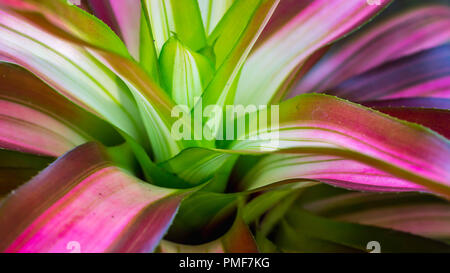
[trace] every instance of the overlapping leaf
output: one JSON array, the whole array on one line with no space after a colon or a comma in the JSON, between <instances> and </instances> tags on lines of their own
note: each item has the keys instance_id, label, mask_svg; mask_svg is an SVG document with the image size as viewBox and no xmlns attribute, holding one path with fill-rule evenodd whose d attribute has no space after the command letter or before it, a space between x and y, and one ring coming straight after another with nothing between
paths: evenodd
<instances>
[{"instance_id":1,"label":"overlapping leaf","mask_svg":"<svg viewBox=\"0 0 450 273\"><path fill-rule=\"evenodd\" d=\"M337 220L362 224L397 230L422 236L438 240L449 241L450 235L449 231L450 229L450 208L448 204L435 202L428 204L414 204L414 203L395 206L381 206L377 208L368 209L357 212L341 215L336 217Z\"/></svg>"},{"instance_id":2,"label":"overlapping leaf","mask_svg":"<svg viewBox=\"0 0 450 273\"><path fill-rule=\"evenodd\" d=\"M196 0L171 0L167 1L163 0L143 0L142 2L146 10L149 21L155 41L157 52L160 52L165 42L176 33L177 37L192 50L196 51L206 46L206 37L198 4Z\"/></svg>"},{"instance_id":3,"label":"overlapping leaf","mask_svg":"<svg viewBox=\"0 0 450 273\"><path fill-rule=\"evenodd\" d=\"M299 252L327 252L331 251L344 252L358 251L365 252L371 251L367 248L369 242L374 241L378 242L381 247L381 252L435 252L445 253L450 251L450 246L444 243L413 235L396 231L374 227L336 221L317 216L302 210L296 209L290 211L287 215L285 222L282 223L282 230L277 233L277 240L280 244L280 247L292 251Z\"/></svg>"},{"instance_id":4,"label":"overlapping leaf","mask_svg":"<svg viewBox=\"0 0 450 273\"><path fill-rule=\"evenodd\" d=\"M234 2L215 29L208 38L208 43L214 48L216 71L215 75L208 86L204 93L203 100L203 105L207 106L213 104L222 107L227 103L233 104L237 81L239 78L241 70L252 48L274 10L279 2L279 0L252 0L250 1L240 0Z\"/></svg>"},{"instance_id":5,"label":"overlapping leaf","mask_svg":"<svg viewBox=\"0 0 450 273\"><path fill-rule=\"evenodd\" d=\"M200 245L186 245L173 243L169 241L162 241L159 247L159 251L163 253L254 253L258 252L258 248L255 242L252 234L246 224L240 217L236 217L236 219L230 230L218 239L208 243Z\"/></svg>"},{"instance_id":6,"label":"overlapping leaf","mask_svg":"<svg viewBox=\"0 0 450 273\"><path fill-rule=\"evenodd\" d=\"M140 47L141 5L140 1L128 0L123 1L99 0L90 0L89 4L97 18L101 19L111 27L123 40L132 56L137 60L139 60ZM131 13L134 16L130 16Z\"/></svg>"},{"instance_id":7,"label":"overlapping leaf","mask_svg":"<svg viewBox=\"0 0 450 273\"><path fill-rule=\"evenodd\" d=\"M0 233L3 239L0 243L0 249L5 252L70 252L70 242L78 243L81 252L151 252L157 245L169 226L183 197L183 193L173 190L160 188L144 183L113 163L107 151L96 143L88 143L73 150L60 158L28 183L9 196L0 206Z\"/></svg>"},{"instance_id":8,"label":"overlapping leaf","mask_svg":"<svg viewBox=\"0 0 450 273\"><path fill-rule=\"evenodd\" d=\"M196 98L200 98L204 90L213 76L214 69L210 61L202 55L192 51L187 48L179 41L175 38L170 38L165 44L161 52L160 59L161 74L166 90L171 96L175 103L188 107L188 112L194 106Z\"/></svg>"},{"instance_id":9,"label":"overlapping leaf","mask_svg":"<svg viewBox=\"0 0 450 273\"><path fill-rule=\"evenodd\" d=\"M418 108L410 107L412 108L400 107L375 107L374 109L387 114L394 117L407 121L412 122L423 125L431 129L440 134L450 140L450 130L447 125L450 121L450 110L423 108Z\"/></svg>"},{"instance_id":10,"label":"overlapping leaf","mask_svg":"<svg viewBox=\"0 0 450 273\"><path fill-rule=\"evenodd\" d=\"M356 223L392 229L410 233L434 239L445 241L449 239L449 206L445 201L430 195L410 193L394 194L395 193L385 194L364 193L334 190L324 186L321 186L316 189L312 189L305 191L304 200L300 200L300 206L316 214L341 221Z\"/></svg>"},{"instance_id":11,"label":"overlapping leaf","mask_svg":"<svg viewBox=\"0 0 450 273\"><path fill-rule=\"evenodd\" d=\"M233 3L235 0L214 1L212 0L198 0L199 5L202 16L203 22L205 29L206 35L210 34L221 19Z\"/></svg>"},{"instance_id":12,"label":"overlapping leaf","mask_svg":"<svg viewBox=\"0 0 450 273\"><path fill-rule=\"evenodd\" d=\"M450 44L446 44L439 47L433 48L386 63L373 69L349 79L328 90L327 93L331 94L354 101L359 101L379 99L386 99L412 97L416 96L446 98L450 97Z\"/></svg>"},{"instance_id":13,"label":"overlapping leaf","mask_svg":"<svg viewBox=\"0 0 450 273\"><path fill-rule=\"evenodd\" d=\"M387 5L391 1L380 1L380 5L369 6L366 1L352 0L350 1L313 1L307 8L303 9L288 23L252 52L242 71L237 90L235 103L246 105L250 104L265 105L270 102L282 84L297 67L316 51L326 45L340 38L364 23Z\"/></svg>"},{"instance_id":14,"label":"overlapping leaf","mask_svg":"<svg viewBox=\"0 0 450 273\"><path fill-rule=\"evenodd\" d=\"M280 104L280 122L271 128L267 126L256 131L247 132L232 143L222 143L223 147L228 147L234 150L247 151L258 153L287 150L286 152L319 153L338 156L356 160L377 168L398 177L426 187L428 190L439 193L448 197L450 193L449 182L449 159L450 145L447 139L423 127L393 119L374 111L330 96L312 94L299 96ZM254 120L257 116L266 115L269 110L265 110L250 116L250 120Z\"/></svg>"},{"instance_id":15,"label":"overlapping leaf","mask_svg":"<svg viewBox=\"0 0 450 273\"><path fill-rule=\"evenodd\" d=\"M302 93L327 91L351 77L369 70L386 62L446 43L450 38L449 28L450 24L450 10L448 6L442 5L428 5L414 8L387 18L376 19L368 26L341 41L327 53L295 87L289 97Z\"/></svg>"},{"instance_id":16,"label":"overlapping leaf","mask_svg":"<svg viewBox=\"0 0 450 273\"><path fill-rule=\"evenodd\" d=\"M239 184L239 189L254 189L282 181L294 180L308 180L319 181L341 187L363 191L393 191L397 192L406 191L424 191L425 187L410 182L406 180L398 178L372 167L358 162L337 157L329 156L301 154L303 155L269 155L259 162L249 171L244 179Z\"/></svg>"},{"instance_id":17,"label":"overlapping leaf","mask_svg":"<svg viewBox=\"0 0 450 273\"><path fill-rule=\"evenodd\" d=\"M162 167L175 174L186 181L191 182L193 187L212 178L232 156L231 154L221 153L223 152L199 148L191 148L183 151L173 158L161 164ZM192 162L187 167L186 162Z\"/></svg>"},{"instance_id":18,"label":"overlapping leaf","mask_svg":"<svg viewBox=\"0 0 450 273\"><path fill-rule=\"evenodd\" d=\"M236 161L231 158L226 162L215 172L210 180L199 187L199 191L186 198L181 205L178 213L169 231L167 236L169 240L186 243L195 243L207 241L219 231L225 232L228 226L224 224L229 217L233 215L239 195L246 195L249 193L230 193L223 193L226 189L230 174L235 162ZM186 154L190 154L189 149Z\"/></svg>"},{"instance_id":19,"label":"overlapping leaf","mask_svg":"<svg viewBox=\"0 0 450 273\"><path fill-rule=\"evenodd\" d=\"M159 75L156 51L151 31L141 5L141 1L129 0L122 1L102 0L88 0L89 6L92 10L93 14L111 27L122 39L126 45L131 55L138 61L152 77L155 81L159 81ZM129 15L133 13L133 17Z\"/></svg>"},{"instance_id":20,"label":"overlapping leaf","mask_svg":"<svg viewBox=\"0 0 450 273\"><path fill-rule=\"evenodd\" d=\"M23 30L30 35L42 35L39 37L49 37L48 31L73 42L67 45L67 49L73 51L74 43L90 48L82 51L89 56L90 62L77 56L76 60L85 66L91 62L101 67L99 71L92 71L87 74L100 77L100 72L106 73L115 80L116 87L104 88L102 92L116 92L113 94L119 97L115 100L121 103L115 106L98 105L96 110L116 116L107 119L115 125L136 139L138 143L146 147L147 140L143 132L144 128L152 145L154 157L158 161L163 161L178 153L183 146L181 142L174 140L170 135L170 128L173 121L170 114L173 107L173 103L150 77L148 73L129 57L108 47L98 47L96 43L100 37L94 37L97 29L109 29L102 35L108 35L110 39L117 39L114 33L98 20L91 20L79 9L69 6L72 15L57 24L60 28L56 28L47 21L42 22L42 18L28 17L16 19L14 26L21 25L27 25ZM67 4L61 1L52 2L52 4L30 0L16 1L12 4L8 1L0 2L3 5L17 7L16 5L30 5L37 11L51 19L58 16L60 11L67 9ZM133 114L128 113L128 117L132 117L134 121L129 121L122 124L120 116L117 112L117 107L130 110ZM52 70L52 80L57 80L64 84L73 83L74 77L62 76ZM109 101L102 98L97 98L92 90L86 98L93 104L104 104ZM82 26L74 29L70 27L76 23L78 19L86 23L97 26L87 30ZM80 89L79 85L71 86L68 93L71 94ZM30 26L24 20L36 25L45 27L43 31ZM50 69L59 68L58 63L53 63L44 68ZM37 52L28 46L26 50L35 56ZM38 73L43 70L43 65L34 67ZM96 79L98 85L108 79ZM128 128L134 125L138 133L132 131ZM86 86L83 90L85 96L90 89ZM69 43L58 39L58 43ZM142 121L145 126L138 126ZM52 9L48 9L47 5L51 5ZM15 58L21 57L14 53ZM45 41L51 44L51 39ZM99 59L105 64L100 64ZM74 54L69 55L74 58Z\"/></svg>"},{"instance_id":21,"label":"overlapping leaf","mask_svg":"<svg viewBox=\"0 0 450 273\"><path fill-rule=\"evenodd\" d=\"M431 129L448 138L450 138L450 133L446 124L448 124L450 117L450 99L427 97L409 97L407 98L402 98L381 100L367 101L363 103L364 105L372 108L397 118L408 121L420 124Z\"/></svg>"},{"instance_id":22,"label":"overlapping leaf","mask_svg":"<svg viewBox=\"0 0 450 273\"><path fill-rule=\"evenodd\" d=\"M148 75L139 65L134 62L117 55L103 51L92 52L98 58L106 63L125 83L130 89L134 96L149 139L151 144L153 155L156 161L164 161L179 153L186 144L181 140L174 139L171 134L171 129L173 124L176 120L171 116L171 112L174 107L174 103L164 92ZM190 131L189 125L186 130Z\"/></svg>"},{"instance_id":23,"label":"overlapping leaf","mask_svg":"<svg viewBox=\"0 0 450 273\"><path fill-rule=\"evenodd\" d=\"M112 145L120 143L121 139L117 132L104 121L89 113L84 111L57 93L29 72L17 66L5 63L0 63L0 129L1 133L0 142L0 147L9 149L50 156L58 156L85 142L95 140L101 141L105 144Z\"/></svg>"},{"instance_id":24,"label":"overlapping leaf","mask_svg":"<svg viewBox=\"0 0 450 273\"><path fill-rule=\"evenodd\" d=\"M176 103L186 104L194 112L203 106L193 100L202 94L203 104L251 103L265 104L275 97L279 99L286 82L301 69L310 68L325 52L328 45L367 21L391 1L383 1L381 6L369 6L366 1L307 1L294 5L301 10L296 16L288 14L285 19L275 18L253 53L248 66L244 63L279 1L273 0L238 0L219 3L196 0L103 1L103 7L111 8L104 19L117 33L119 38L104 24L88 14L61 1L0 0L1 57L27 67L63 95L113 124L126 140L125 145L106 150L93 143L83 145L66 154L4 201L0 207L0 235L5 238L0 244L0 250L11 252L65 252L74 243L79 244L82 252L152 252L159 243L161 252L188 251L237 252L258 251L246 223L255 224L256 236L263 249L276 249L267 236L281 220L276 238L283 250L302 251L307 246L317 250L364 251L368 233L381 239L389 251L400 250L394 243L412 242L413 249L449 250L446 245L419 237L377 228L325 219L300 210L286 214L301 192L295 189L315 185L317 181L358 190L394 191L428 191L450 198L449 140L433 131L330 96L306 95L282 103L281 122L274 127L252 127L235 141L217 141L218 149L213 149L214 142L179 141L173 138L170 130L174 122L171 112ZM45 112L43 108L56 109L45 97L23 111L24 100L7 98L2 116L15 119L40 116L50 126L45 139L57 132L65 146L56 141L44 146L46 152L30 149L25 151L56 156L77 145L94 138L113 143L121 137L108 138L101 128L115 131L99 121L74 127L63 110L61 118ZM388 114L422 124L447 137L447 110L372 106ZM419 19L404 35L412 35L446 27L447 20L426 19L424 15L446 16L447 10L435 7L407 15L368 35L388 37L393 24L397 26ZM189 243L223 234L236 210L236 204L267 185L285 185L280 189L266 192L252 200L239 214L230 231L212 243L199 246L181 245L161 240L171 224L175 214L180 210L168 235L168 240ZM269 152L284 153L265 157L236 185L228 184L238 154L265 154ZM25 174L28 178L45 165L45 158L38 158L37 165L28 164L32 155L3 151L14 159L7 168L31 168ZM416 46L409 45L396 51L379 51L380 55L389 52L394 58L442 43L448 33L444 31L434 39L427 36ZM181 203L185 190L166 189L144 183L130 174L143 174L150 183L165 187L202 189ZM440 67L435 67L431 85L440 93L448 82ZM376 65L380 60L376 55L366 66L339 74L336 78L347 77ZM245 192L223 193L235 186ZM254 121L263 111L249 115L249 121ZM446 59L433 55L432 60L446 63ZM126 17L128 8L140 16ZM380 95L388 87L370 93ZM24 180L20 177L8 191ZM414 60L424 52L406 58ZM88 115L80 110L80 120ZM53 93L48 98L63 98ZM59 148L51 154L52 145ZM206 148L184 148L199 145ZM136 159L140 162L142 169L137 168ZM358 45L368 42L364 37ZM281 55L271 55L273 49Z\"/></svg>"},{"instance_id":25,"label":"overlapping leaf","mask_svg":"<svg viewBox=\"0 0 450 273\"><path fill-rule=\"evenodd\" d=\"M60 39L45 29L39 28L40 19L36 19L35 27L13 13L1 10L0 23L0 30L2 37L0 44L1 55L7 57L22 65L43 79L56 90L73 101L97 114L115 125L136 139L141 143L145 142L140 119L136 109L136 105L127 87L109 70L92 57L86 50L67 41Z\"/></svg>"},{"instance_id":26,"label":"overlapping leaf","mask_svg":"<svg viewBox=\"0 0 450 273\"><path fill-rule=\"evenodd\" d=\"M378 108L395 107L419 108L439 109L450 110L450 99L443 98L421 97L407 97L409 98L388 99L382 100L366 101L361 104L365 105L365 106Z\"/></svg>"},{"instance_id":27,"label":"overlapping leaf","mask_svg":"<svg viewBox=\"0 0 450 273\"><path fill-rule=\"evenodd\" d=\"M0 198L8 194L17 187L26 182L51 163L55 159L52 157L40 156L13 151L0 149Z\"/></svg>"}]
</instances>

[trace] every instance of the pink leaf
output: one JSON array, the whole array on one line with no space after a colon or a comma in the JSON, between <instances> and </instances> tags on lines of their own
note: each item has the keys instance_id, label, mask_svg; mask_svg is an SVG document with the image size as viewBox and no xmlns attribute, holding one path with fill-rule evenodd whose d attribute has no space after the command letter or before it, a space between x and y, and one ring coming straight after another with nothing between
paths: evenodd
<instances>
[{"instance_id":1,"label":"pink leaf","mask_svg":"<svg viewBox=\"0 0 450 273\"><path fill-rule=\"evenodd\" d=\"M239 190L246 190L258 188L278 182L283 181L318 181L344 188L361 191L391 192L414 191L426 191L425 187L416 184L400 178L395 177L368 165L342 158L331 156L309 154L301 155L270 155L263 159L249 171L239 185Z\"/></svg>"},{"instance_id":2,"label":"pink leaf","mask_svg":"<svg viewBox=\"0 0 450 273\"><path fill-rule=\"evenodd\" d=\"M243 68L239 82L235 100L236 104L267 104L276 94L285 81L307 58L326 45L333 42L359 27L385 7L391 1L387 0L380 1L380 5L368 5L366 1L356 0L335 1L317 0L301 10L298 14L252 52Z\"/></svg>"},{"instance_id":3,"label":"pink leaf","mask_svg":"<svg viewBox=\"0 0 450 273\"><path fill-rule=\"evenodd\" d=\"M7 252L69 252L70 242L75 242L81 248L81 252L144 252L153 251L169 227L184 194L176 194L177 190L164 189L144 183L113 164L104 149L95 143L88 143L73 150L60 158L30 181L8 197L0 208L0 233L1 237L0 250Z\"/></svg>"},{"instance_id":4,"label":"pink leaf","mask_svg":"<svg viewBox=\"0 0 450 273\"><path fill-rule=\"evenodd\" d=\"M291 153L311 153L337 156L358 161L371 166L395 176L425 187L430 191L449 197L450 193L450 143L447 139L424 127L398 120L364 107L330 96L315 94L305 94L280 103L279 123L274 123L266 128L249 131L230 144L223 143L224 146L244 153L249 152L260 154L272 152ZM254 120L259 115L267 115L267 111L261 111L250 116L250 121Z\"/></svg>"},{"instance_id":5,"label":"pink leaf","mask_svg":"<svg viewBox=\"0 0 450 273\"><path fill-rule=\"evenodd\" d=\"M450 110L419 108L393 107L375 107L375 109L379 111L400 119L419 124L423 125L433 130L442 135L448 139L450 139L450 129L448 125L450 122Z\"/></svg>"},{"instance_id":6,"label":"pink leaf","mask_svg":"<svg viewBox=\"0 0 450 273\"><path fill-rule=\"evenodd\" d=\"M445 43L450 39L450 9L447 5L421 7L405 12L383 21L375 23L338 43L296 86L289 97L306 92L322 92L337 85L353 76L364 72L385 62Z\"/></svg>"},{"instance_id":7,"label":"pink leaf","mask_svg":"<svg viewBox=\"0 0 450 273\"><path fill-rule=\"evenodd\" d=\"M139 60L140 40L141 5L141 1L131 0L123 0L119 1L115 0L88 0L96 16L101 19L113 29L123 40L127 46L128 49L135 59Z\"/></svg>"},{"instance_id":8,"label":"pink leaf","mask_svg":"<svg viewBox=\"0 0 450 273\"><path fill-rule=\"evenodd\" d=\"M117 144L122 140L110 125L89 113L84 111L57 93L31 73L19 67L0 62L0 147L8 149L43 155L58 156L83 143L95 139L107 144Z\"/></svg>"},{"instance_id":9,"label":"pink leaf","mask_svg":"<svg viewBox=\"0 0 450 273\"><path fill-rule=\"evenodd\" d=\"M430 108L450 110L450 99L441 98L423 97L411 97L407 98L403 98L393 99L380 100L368 101L361 103L368 107L412 107L419 108L421 107L426 108Z\"/></svg>"},{"instance_id":10,"label":"pink leaf","mask_svg":"<svg viewBox=\"0 0 450 273\"><path fill-rule=\"evenodd\" d=\"M354 101L375 100L373 99L402 98L416 96L446 98L450 97L450 43L445 45L420 52L388 62L373 69L349 79L330 89L325 92L331 94Z\"/></svg>"}]
</instances>

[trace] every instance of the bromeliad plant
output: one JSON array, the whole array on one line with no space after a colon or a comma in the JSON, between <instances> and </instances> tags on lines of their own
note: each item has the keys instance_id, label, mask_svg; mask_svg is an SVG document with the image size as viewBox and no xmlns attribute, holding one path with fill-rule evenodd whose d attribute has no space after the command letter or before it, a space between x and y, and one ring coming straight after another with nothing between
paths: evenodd
<instances>
[{"instance_id":1,"label":"bromeliad plant","mask_svg":"<svg viewBox=\"0 0 450 273\"><path fill-rule=\"evenodd\" d=\"M447 2L396 1L342 0L338 1L240 0L102 0L80 1L79 7L63 0L0 0L0 159L1 165L0 250L6 252L256 252L338 252L369 251L373 245L383 252L408 251L449 251L450 227L450 170L450 112L450 8ZM212 124L216 119L206 115L195 118L197 111L212 106L222 114L229 105L257 106L257 111L243 116L248 124L257 123L225 140ZM235 129L238 117L219 116L219 123ZM262 115L270 109L280 109L261 126ZM180 121L173 111L180 105L188 118ZM176 128L185 130L188 137L173 137Z\"/></svg>"}]
</instances>

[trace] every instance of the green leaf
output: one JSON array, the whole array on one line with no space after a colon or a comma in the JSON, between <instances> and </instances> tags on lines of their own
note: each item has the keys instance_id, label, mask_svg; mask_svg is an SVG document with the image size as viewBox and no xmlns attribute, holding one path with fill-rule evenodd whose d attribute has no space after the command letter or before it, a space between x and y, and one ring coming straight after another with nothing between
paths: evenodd
<instances>
[{"instance_id":1,"label":"green leaf","mask_svg":"<svg viewBox=\"0 0 450 273\"><path fill-rule=\"evenodd\" d=\"M199 191L190 196L183 201L171 227L169 230L166 238L173 241L190 244L208 241L216 236L228 228L227 222L234 213L236 209L236 205L238 194L231 194L215 193L203 191Z\"/></svg>"},{"instance_id":2,"label":"green leaf","mask_svg":"<svg viewBox=\"0 0 450 273\"><path fill-rule=\"evenodd\" d=\"M227 104L233 104L234 99L234 95L241 69L250 51L266 24L279 1L277 0L241 0L235 2L213 32L209 38L209 44L214 44L214 49L216 60L216 65L217 71L204 93L202 102L204 107L211 105L217 105L222 108ZM198 102L194 109L201 107Z\"/></svg>"},{"instance_id":3,"label":"green leaf","mask_svg":"<svg viewBox=\"0 0 450 273\"><path fill-rule=\"evenodd\" d=\"M335 221L317 216L299 209L295 209L290 211L286 216L286 220L294 228L297 233L301 234L329 242L364 251L368 251L367 244L372 241L376 241L380 243L382 252L450 252L450 245L429 239L401 232L380 228L355 224Z\"/></svg>"},{"instance_id":4,"label":"green leaf","mask_svg":"<svg viewBox=\"0 0 450 273\"><path fill-rule=\"evenodd\" d=\"M157 54L155 45L149 24L145 17L145 13L146 12L142 11L141 19L140 36L140 41L139 48L140 52L139 56L140 56L139 62L144 69L152 78L156 83L159 83L160 77L159 66Z\"/></svg>"},{"instance_id":5,"label":"green leaf","mask_svg":"<svg viewBox=\"0 0 450 273\"><path fill-rule=\"evenodd\" d=\"M40 171L49 165L54 159L53 157L48 157L29 154L19 152L0 149L0 196L6 195L16 188L22 184L26 182L34 176Z\"/></svg>"},{"instance_id":6,"label":"green leaf","mask_svg":"<svg viewBox=\"0 0 450 273\"><path fill-rule=\"evenodd\" d=\"M226 12L228 10L235 0L224 0L220 1L208 0L198 0L206 33L207 35L211 33Z\"/></svg>"},{"instance_id":7,"label":"green leaf","mask_svg":"<svg viewBox=\"0 0 450 273\"><path fill-rule=\"evenodd\" d=\"M173 124L176 120L170 115L174 106L173 102L167 95L149 76L137 63L106 51L97 51L92 53L100 60L109 66L125 83L129 88L134 96L149 139L151 144L153 154L155 161L160 162L168 159L179 153L184 146L183 141L174 139L171 134L171 129Z\"/></svg>"},{"instance_id":8,"label":"green leaf","mask_svg":"<svg viewBox=\"0 0 450 273\"><path fill-rule=\"evenodd\" d=\"M145 149L129 136L126 133L122 132L122 134L126 140L129 146L141 167L144 176L146 181L154 185L167 188L175 188L179 189L190 188L193 186L184 180L160 167L155 163L151 160Z\"/></svg>"},{"instance_id":9,"label":"green leaf","mask_svg":"<svg viewBox=\"0 0 450 273\"><path fill-rule=\"evenodd\" d=\"M200 148L189 148L184 150L179 154L166 162L161 163L160 166L169 171L175 174L179 177L195 186L212 178L230 158L233 155Z\"/></svg>"},{"instance_id":10,"label":"green leaf","mask_svg":"<svg viewBox=\"0 0 450 273\"><path fill-rule=\"evenodd\" d=\"M161 51L164 44L175 33L178 38L191 49L196 51L206 46L206 39L199 7L196 0L142 0L143 5L146 9L147 14L155 41L156 49L158 53Z\"/></svg>"},{"instance_id":11,"label":"green leaf","mask_svg":"<svg viewBox=\"0 0 450 273\"><path fill-rule=\"evenodd\" d=\"M243 36L259 36L254 33L250 34L248 32L252 24L250 23L258 13L259 10L270 2L270 8L274 8L276 1L252 0L236 0L225 14L209 37L208 38L208 45L214 45L214 50L216 58L216 67L220 67L225 60L236 46ZM265 23L261 25L264 27Z\"/></svg>"},{"instance_id":12,"label":"green leaf","mask_svg":"<svg viewBox=\"0 0 450 273\"><path fill-rule=\"evenodd\" d=\"M270 234L270 233L283 218L288 211L301 193L301 190L297 190L292 192L283 199L278 203L269 211L267 213L261 221L260 226L258 229L261 236L266 236Z\"/></svg>"},{"instance_id":13,"label":"green leaf","mask_svg":"<svg viewBox=\"0 0 450 273\"><path fill-rule=\"evenodd\" d=\"M304 232L301 232L293 228L286 220L282 220L279 225L278 229L274 237L275 245L283 251L281 252L290 253L356 253L360 253L364 251L362 251L336 243L306 235Z\"/></svg>"},{"instance_id":14,"label":"green leaf","mask_svg":"<svg viewBox=\"0 0 450 273\"><path fill-rule=\"evenodd\" d=\"M296 205L315 214L335 220L374 226L392 229L442 241L450 238L449 228L450 222L450 208L449 203L432 195L413 193L367 193L338 190L322 184L314 189L306 189L301 199Z\"/></svg>"},{"instance_id":15,"label":"green leaf","mask_svg":"<svg viewBox=\"0 0 450 273\"><path fill-rule=\"evenodd\" d=\"M227 185L231 171L235 161L231 157L220 169L216 171L213 178L208 182L202 185L200 190L185 199L182 204L171 228L168 234L168 238L180 242L191 243L208 240L222 231L227 228L226 224L228 219L232 216L235 210L237 201L239 196L249 194L247 193L222 193Z\"/></svg>"},{"instance_id":16,"label":"green leaf","mask_svg":"<svg viewBox=\"0 0 450 273\"><path fill-rule=\"evenodd\" d=\"M289 189L276 189L266 192L265 192L251 200L250 202L246 204L243 210L243 218L246 223L250 223L256 220L260 217L270 209L274 207L278 202L287 196L292 193L292 189L288 188Z\"/></svg>"},{"instance_id":17,"label":"green leaf","mask_svg":"<svg viewBox=\"0 0 450 273\"><path fill-rule=\"evenodd\" d=\"M261 235L261 233L257 231L256 230L255 238L258 248L261 253L279 253L280 251L276 245L269 239L265 236Z\"/></svg>"},{"instance_id":18,"label":"green leaf","mask_svg":"<svg viewBox=\"0 0 450 273\"><path fill-rule=\"evenodd\" d=\"M161 69L161 76L166 89L174 101L179 105L183 105L188 106L189 110L194 106L195 98L200 98L203 92L213 75L214 69L212 65L208 59L202 55L190 50L185 46L176 38L170 38L165 44L161 52L159 61Z\"/></svg>"},{"instance_id":19,"label":"green leaf","mask_svg":"<svg viewBox=\"0 0 450 273\"><path fill-rule=\"evenodd\" d=\"M258 248L251 232L243 220L238 216L237 216L231 228L222 236L220 238L210 242L199 245L187 245L179 244L168 241L162 241L159 247L159 252L166 253L237 253L254 253L258 252Z\"/></svg>"}]
</instances>

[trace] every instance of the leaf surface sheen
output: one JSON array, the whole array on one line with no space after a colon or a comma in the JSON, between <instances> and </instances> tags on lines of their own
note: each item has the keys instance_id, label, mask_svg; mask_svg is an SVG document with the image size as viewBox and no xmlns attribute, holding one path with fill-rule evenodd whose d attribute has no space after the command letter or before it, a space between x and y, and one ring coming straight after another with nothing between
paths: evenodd
<instances>
[{"instance_id":1,"label":"leaf surface sheen","mask_svg":"<svg viewBox=\"0 0 450 273\"><path fill-rule=\"evenodd\" d=\"M0 245L0 249L5 252L70 252L69 242L76 242L82 252L144 252L153 251L168 228L184 195L184 192L156 187L145 183L134 177L113 163L104 148L94 143L88 143L78 147L60 158L5 200L0 207L0 233L3 239Z\"/></svg>"}]
</instances>

